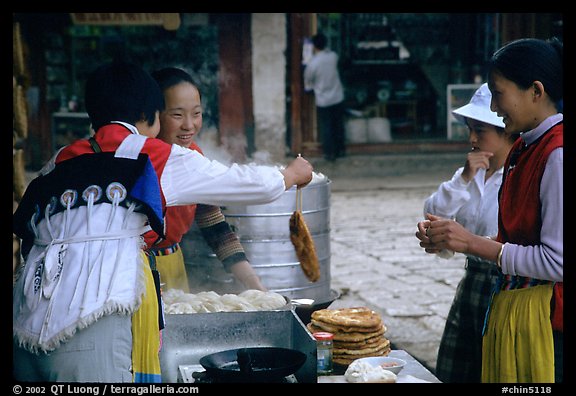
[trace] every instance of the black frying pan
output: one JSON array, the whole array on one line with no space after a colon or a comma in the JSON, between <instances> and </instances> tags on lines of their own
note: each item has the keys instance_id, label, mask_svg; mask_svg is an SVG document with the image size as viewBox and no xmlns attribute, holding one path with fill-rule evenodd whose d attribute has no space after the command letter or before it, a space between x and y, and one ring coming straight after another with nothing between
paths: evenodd
<instances>
[{"instance_id":1,"label":"black frying pan","mask_svg":"<svg viewBox=\"0 0 576 396\"><path fill-rule=\"evenodd\" d=\"M223 351L204 356L199 361L209 375L218 380L228 382L276 382L287 376L295 373L306 362L306 354L298 350L275 347L252 347L250 348L242 348Z\"/></svg>"},{"instance_id":2,"label":"black frying pan","mask_svg":"<svg viewBox=\"0 0 576 396\"><path fill-rule=\"evenodd\" d=\"M332 288L330 291L330 296L328 300L316 302L310 305L299 305L295 306L295 312L301 320L305 325L311 322L311 316L313 312L318 310L327 308L336 300L340 297L340 293Z\"/></svg>"}]
</instances>

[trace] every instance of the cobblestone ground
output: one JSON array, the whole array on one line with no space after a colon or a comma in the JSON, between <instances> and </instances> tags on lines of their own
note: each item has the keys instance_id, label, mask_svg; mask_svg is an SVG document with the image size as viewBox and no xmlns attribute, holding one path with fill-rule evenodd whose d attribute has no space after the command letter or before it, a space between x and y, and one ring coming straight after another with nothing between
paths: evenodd
<instances>
[{"instance_id":1,"label":"cobblestone ground","mask_svg":"<svg viewBox=\"0 0 576 396\"><path fill-rule=\"evenodd\" d=\"M417 179L406 178L337 180L333 181L331 196L331 287L341 292L341 296L330 308L361 306L368 306L380 313L387 328L386 336L396 349L404 349L434 372L437 352L446 317L458 283L463 275L464 257L458 254L448 260L427 254L419 246L415 235L417 222L422 218L423 204L426 197L437 188L438 183L451 175L440 173L431 178Z\"/></svg>"}]
</instances>

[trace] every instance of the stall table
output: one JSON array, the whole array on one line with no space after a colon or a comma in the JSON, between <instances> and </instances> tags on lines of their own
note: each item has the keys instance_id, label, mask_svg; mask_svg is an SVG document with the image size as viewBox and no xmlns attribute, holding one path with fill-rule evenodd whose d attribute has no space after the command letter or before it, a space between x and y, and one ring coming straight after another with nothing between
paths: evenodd
<instances>
[{"instance_id":1,"label":"stall table","mask_svg":"<svg viewBox=\"0 0 576 396\"><path fill-rule=\"evenodd\" d=\"M425 367L417 360L404 350L392 350L388 356L405 360L407 362L405 367L398 373L397 383L405 383L422 382L437 383L441 382ZM318 383L347 383L344 375L336 370L335 375L323 376L318 376Z\"/></svg>"}]
</instances>

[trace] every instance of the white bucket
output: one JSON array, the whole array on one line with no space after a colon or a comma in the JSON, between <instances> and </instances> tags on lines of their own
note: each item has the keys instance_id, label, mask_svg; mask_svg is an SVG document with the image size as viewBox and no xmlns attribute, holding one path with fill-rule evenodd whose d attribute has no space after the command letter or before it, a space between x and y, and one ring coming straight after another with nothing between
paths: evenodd
<instances>
[{"instance_id":1,"label":"white bucket","mask_svg":"<svg viewBox=\"0 0 576 396\"><path fill-rule=\"evenodd\" d=\"M346 130L346 141L349 143L366 143L368 140L368 133L367 120L364 118L356 118L347 120L345 128Z\"/></svg>"},{"instance_id":2,"label":"white bucket","mask_svg":"<svg viewBox=\"0 0 576 396\"><path fill-rule=\"evenodd\" d=\"M390 123L389 119L381 117L368 119L367 125L368 135L368 142L373 143L379 143L388 142L392 141L391 134L391 130Z\"/></svg>"}]
</instances>

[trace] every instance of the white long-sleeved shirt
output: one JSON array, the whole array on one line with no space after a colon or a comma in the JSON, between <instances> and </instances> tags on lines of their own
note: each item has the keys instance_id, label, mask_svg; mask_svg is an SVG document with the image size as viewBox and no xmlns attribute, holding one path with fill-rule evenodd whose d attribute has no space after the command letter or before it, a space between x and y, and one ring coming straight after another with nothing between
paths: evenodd
<instances>
[{"instance_id":1,"label":"white long-sleeved shirt","mask_svg":"<svg viewBox=\"0 0 576 396\"><path fill-rule=\"evenodd\" d=\"M542 223L540 234L541 245L525 246L507 243L503 251L501 262L503 273L508 274L530 277L544 280L563 281L563 177L563 148L558 148L552 152L548 158L540 185L540 199L542 203L541 215ZM470 231L480 235L496 236L497 228L497 216L485 216L485 224L481 225L469 209L468 215L461 207L455 210L458 204L467 201L466 196L471 192L464 192L460 185L464 183L460 175L463 168L457 171L452 180L442 183L437 192L431 195L425 202L424 213L428 212L448 218L452 217ZM526 145L532 144L544 133L557 123L563 120L563 114L559 113L548 118L536 128L521 135ZM495 221L495 232L488 232L488 221ZM496 195L493 199L495 210L498 211L497 196L498 189L496 189ZM485 187L483 199L490 203ZM502 169L497 171L501 173L498 179L501 184ZM474 180L480 177L481 169ZM462 209L462 215L457 214ZM487 181L494 178L495 174Z\"/></svg>"},{"instance_id":2,"label":"white long-sleeved shirt","mask_svg":"<svg viewBox=\"0 0 576 396\"><path fill-rule=\"evenodd\" d=\"M286 188L283 175L278 167L270 166L252 166L236 164L228 166L216 161L210 160L199 153L177 145L172 145L171 153L163 171L160 183L168 206L186 205L196 203L222 206L241 203L246 204L261 204L271 202L277 199L284 193ZM186 179L186 183L181 182Z\"/></svg>"},{"instance_id":3,"label":"white long-sleeved shirt","mask_svg":"<svg viewBox=\"0 0 576 396\"><path fill-rule=\"evenodd\" d=\"M317 107L328 107L339 103L344 100L344 92L343 87L338 70L338 54L327 48L323 50L316 52L304 70L304 86L307 91L314 91L316 103Z\"/></svg>"},{"instance_id":4,"label":"white long-sleeved shirt","mask_svg":"<svg viewBox=\"0 0 576 396\"><path fill-rule=\"evenodd\" d=\"M271 202L279 198L286 190L284 177L279 168L272 166L252 166L236 164L229 166L207 158L196 151L172 143L171 152L163 170L160 182L166 201L167 206L189 205L198 203L219 206L234 204L262 204ZM136 127L124 122L114 121L129 129L131 133L141 135Z\"/></svg>"},{"instance_id":5,"label":"white long-sleeved shirt","mask_svg":"<svg viewBox=\"0 0 576 396\"><path fill-rule=\"evenodd\" d=\"M479 235L496 236L498 229L498 192L502 182L503 168L498 168L488 180L484 181L486 170L480 168L471 182L467 182L461 177L464 167L459 167L450 180L441 183L437 191L430 195L424 203L424 214L429 213L443 217L454 219L472 233Z\"/></svg>"}]
</instances>

